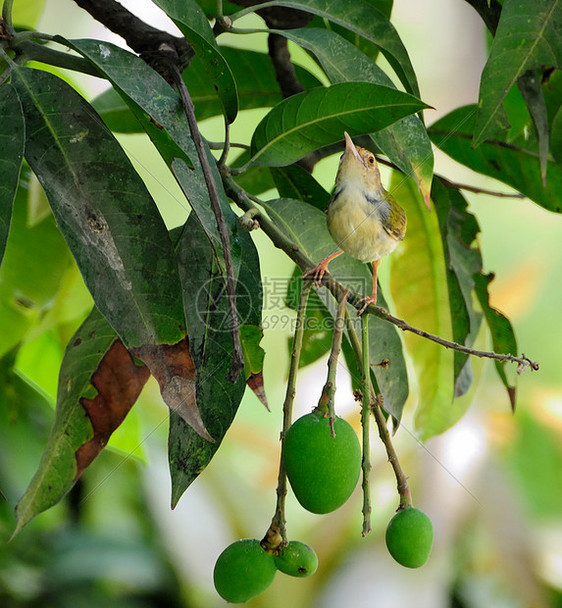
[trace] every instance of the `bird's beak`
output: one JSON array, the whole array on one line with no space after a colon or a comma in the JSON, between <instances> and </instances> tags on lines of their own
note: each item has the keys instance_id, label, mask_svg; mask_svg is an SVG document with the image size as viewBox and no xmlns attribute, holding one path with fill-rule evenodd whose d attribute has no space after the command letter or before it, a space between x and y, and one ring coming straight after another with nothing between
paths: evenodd
<instances>
[{"instance_id":1,"label":"bird's beak","mask_svg":"<svg viewBox=\"0 0 562 608\"><path fill-rule=\"evenodd\" d=\"M359 161L362 162L361 158L357 149L351 138L347 132L344 132L345 140L346 144L345 153L354 157Z\"/></svg>"}]
</instances>

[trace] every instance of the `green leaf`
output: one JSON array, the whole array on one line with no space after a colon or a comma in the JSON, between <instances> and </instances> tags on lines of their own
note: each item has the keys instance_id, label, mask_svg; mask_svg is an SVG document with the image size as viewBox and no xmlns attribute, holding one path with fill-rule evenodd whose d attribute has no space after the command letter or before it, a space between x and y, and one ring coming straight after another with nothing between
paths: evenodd
<instances>
[{"instance_id":1,"label":"green leaf","mask_svg":"<svg viewBox=\"0 0 562 608\"><path fill-rule=\"evenodd\" d=\"M240 110L272 106L282 100L282 96L269 55L250 50L219 46L220 52L231 67L232 72L237 84ZM222 114L223 109L213 84L203 66L203 61L194 56L187 69L183 73L183 77L188 87L195 109L196 119L201 120ZM143 129L123 98L111 87L92 101L93 106L111 130L118 132L141 132ZM306 89L320 86L321 82L307 70L297 65L295 69L297 78Z\"/></svg>"},{"instance_id":2,"label":"green leaf","mask_svg":"<svg viewBox=\"0 0 562 608\"><path fill-rule=\"evenodd\" d=\"M98 307L118 333L129 348L158 343L173 344L183 338L183 315L176 263L172 246L163 221L152 198L124 152L93 110L70 86L51 74L26 68L13 70L13 82L23 106L28 130L26 157L46 192L61 231L64 235Z\"/></svg>"},{"instance_id":3,"label":"green leaf","mask_svg":"<svg viewBox=\"0 0 562 608\"><path fill-rule=\"evenodd\" d=\"M314 261L319 261L337 249L328 232L324 213L317 209L300 201L289 199L276 199L263 204L268 214L276 224L295 244L304 253ZM369 325L371 354L371 361L376 362L386 358L390 360L389 368L375 367L374 372L385 403L385 408L396 420L400 420L404 403L408 394L408 379L400 339L394 326L387 322L374 317ZM330 262L330 273L339 281L351 290L361 295L370 293L372 285L372 276L368 266L344 254ZM337 304L328 291L320 288L317 293L323 304L335 319ZM360 322L353 309L350 313L354 322L359 327ZM383 295L379 289L380 305L386 306Z\"/></svg>"},{"instance_id":4,"label":"green leaf","mask_svg":"<svg viewBox=\"0 0 562 608\"><path fill-rule=\"evenodd\" d=\"M489 302L488 285L494 279L494 274L482 275L475 275L475 291L483 311L491 335L493 348L496 353L517 355L517 343L513 329L509 319L496 309L490 306ZM508 393L511 406L514 410L516 401L516 390L515 383L513 379L508 378L506 371L506 362L495 361L496 369L498 374Z\"/></svg>"},{"instance_id":5,"label":"green leaf","mask_svg":"<svg viewBox=\"0 0 562 608\"><path fill-rule=\"evenodd\" d=\"M245 379L241 374L234 384L227 379L232 359L232 342L228 302L225 293L224 279L218 267L210 244L195 217L190 216L182 229L177 251L181 280L186 292L185 311L189 329L189 339L196 370L196 388L198 407L206 427L215 441L211 443L202 438L172 411L170 421L169 446L169 460L172 483L172 508L176 505L183 493L202 471L214 455L233 420L244 391ZM235 268L237 307L241 324L258 326L260 322L262 301L258 258L248 233L237 224L231 224L230 238Z\"/></svg>"},{"instance_id":6,"label":"green leaf","mask_svg":"<svg viewBox=\"0 0 562 608\"><path fill-rule=\"evenodd\" d=\"M298 165L291 165L284 167L271 169L271 173L277 189L282 198L290 198L303 201L321 210L325 209L330 199L330 195L314 178L310 173Z\"/></svg>"},{"instance_id":7,"label":"green leaf","mask_svg":"<svg viewBox=\"0 0 562 608\"><path fill-rule=\"evenodd\" d=\"M244 324L240 326L240 336L244 360L244 366L246 383L254 392L263 405L269 410L269 407L264 387L263 376L263 368L265 352L260 343L263 337L263 329L257 325Z\"/></svg>"},{"instance_id":8,"label":"green leaf","mask_svg":"<svg viewBox=\"0 0 562 608\"><path fill-rule=\"evenodd\" d=\"M391 256L391 283L395 305L399 316L413 326L448 339L451 334L451 324L443 248L436 214L429 213L416 197L414 182L394 172L389 190L406 212L408 220L408 228L404 241ZM453 353L433 342L405 332L403 337L408 351L412 358L419 385L419 400L414 418L415 430L423 440L443 432L458 420L464 412L453 401Z\"/></svg>"},{"instance_id":9,"label":"green leaf","mask_svg":"<svg viewBox=\"0 0 562 608\"><path fill-rule=\"evenodd\" d=\"M13 202L16 194L23 157L25 138L25 126L20 102L18 96L10 85L1 85L0 90L0 115L2 119L3 126L0 132L0 148L1 152L0 161L0 264L3 258L10 227Z\"/></svg>"},{"instance_id":10,"label":"green leaf","mask_svg":"<svg viewBox=\"0 0 562 608\"><path fill-rule=\"evenodd\" d=\"M229 122L233 122L238 112L238 101L236 85L231 69L219 50L214 34L205 15L194 0L154 0L155 4L165 11L178 27L192 47L197 57L202 61L211 82L216 89L222 104L224 114Z\"/></svg>"},{"instance_id":11,"label":"green leaf","mask_svg":"<svg viewBox=\"0 0 562 608\"><path fill-rule=\"evenodd\" d=\"M118 341L116 333L98 311L94 310L71 339L67 347L60 372L55 420L38 469L16 508L17 525L14 535L35 516L55 504L68 492L82 472L105 445L111 433L122 420L133 403L128 402L125 391L119 393L119 398L98 409L99 419L96 415L96 408L87 410L87 405L92 403L104 388L93 384L93 377L107 354ZM148 377L147 368L141 368L139 377L134 381L127 372L128 385L139 392ZM136 368L131 358L121 344L122 354L129 363L129 368ZM118 385L118 376L112 373L111 378L114 385Z\"/></svg>"},{"instance_id":12,"label":"green leaf","mask_svg":"<svg viewBox=\"0 0 562 608\"><path fill-rule=\"evenodd\" d=\"M476 171L495 178L514 188L548 210L558 212L562 211L562 166L549 159L547 174L547 188L543 187L537 155L535 151L529 148L528 143L522 134L508 141L506 135L500 139L487 141L476 149L471 147L472 132L475 120L476 106L466 106L455 110L432 125L429 131L430 137L434 144L457 161Z\"/></svg>"},{"instance_id":13,"label":"green leaf","mask_svg":"<svg viewBox=\"0 0 562 608\"><path fill-rule=\"evenodd\" d=\"M362 81L390 87L394 87L390 78L368 57L353 45L334 32L313 28L278 31L280 33L314 54L330 80L334 84L352 81ZM407 175L413 177L417 182L425 201L429 201L433 171L433 154L431 144L425 128L418 116L410 115L371 135L372 139L382 151L394 163Z\"/></svg>"},{"instance_id":14,"label":"green leaf","mask_svg":"<svg viewBox=\"0 0 562 608\"><path fill-rule=\"evenodd\" d=\"M546 185L546 174L549 149L549 129L547 111L541 85L541 73L539 69L535 69L527 71L518 78L517 83L523 97L533 120L538 137L538 147L540 168L543 185Z\"/></svg>"},{"instance_id":15,"label":"green leaf","mask_svg":"<svg viewBox=\"0 0 562 608\"><path fill-rule=\"evenodd\" d=\"M107 126L111 131L121 133L135 133L142 132L143 130L137 119L128 106L116 90L112 86L92 100L91 104Z\"/></svg>"},{"instance_id":16,"label":"green leaf","mask_svg":"<svg viewBox=\"0 0 562 608\"><path fill-rule=\"evenodd\" d=\"M474 130L474 145L478 146L491 135L495 134L498 117L501 113L501 106L506 94L523 74L528 70L542 65L562 67L562 40L560 36L562 29L562 0L537 0L531 3L524 0L505 0L491 49L489 58L482 73L479 96L478 114Z\"/></svg>"},{"instance_id":17,"label":"green leaf","mask_svg":"<svg viewBox=\"0 0 562 608\"><path fill-rule=\"evenodd\" d=\"M354 136L380 130L402 118L427 106L415 97L392 88L363 82L333 84L330 88L317 88L292 96L278 104L260 121L253 135L251 145L252 163L270 166L282 166L289 165L322 146L341 141L344 130Z\"/></svg>"},{"instance_id":18,"label":"green leaf","mask_svg":"<svg viewBox=\"0 0 562 608\"><path fill-rule=\"evenodd\" d=\"M74 265L68 248L51 214L35 224L30 225L28 219L29 186L32 176L29 166L24 165L17 194L14 202L10 233L0 274L0 354L4 354L23 340L39 321L44 322L47 316L53 312L60 290L64 288L67 274L71 272Z\"/></svg>"},{"instance_id":19,"label":"green leaf","mask_svg":"<svg viewBox=\"0 0 562 608\"><path fill-rule=\"evenodd\" d=\"M432 199L435 205L440 228L447 271L447 282L452 324L453 339L456 343L471 347L476 339L481 323L482 315L474 310L473 303L474 275L482 271L482 256L476 243L479 227L475 217L467 211L467 203L457 188L448 187L440 180L435 180L432 190ZM468 355L454 351L454 376L455 398L467 392L472 382L472 371Z\"/></svg>"},{"instance_id":20,"label":"green leaf","mask_svg":"<svg viewBox=\"0 0 562 608\"><path fill-rule=\"evenodd\" d=\"M277 6L283 6L300 9L318 16L340 25L372 42L378 46L400 79L406 90L419 97L419 90L416 77L406 49L394 27L385 15L372 5L362 0L347 0L336 2L329 2L325 0L279 0L273 3Z\"/></svg>"}]
</instances>

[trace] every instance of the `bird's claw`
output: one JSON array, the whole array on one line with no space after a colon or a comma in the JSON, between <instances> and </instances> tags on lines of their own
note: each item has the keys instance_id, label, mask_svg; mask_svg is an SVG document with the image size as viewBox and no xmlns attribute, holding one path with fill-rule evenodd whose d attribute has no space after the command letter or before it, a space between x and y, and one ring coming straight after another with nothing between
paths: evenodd
<instances>
[{"instance_id":1,"label":"bird's claw","mask_svg":"<svg viewBox=\"0 0 562 608\"><path fill-rule=\"evenodd\" d=\"M361 307L358 309L357 316L361 316L369 305L376 305L377 300L371 296L367 296L363 298L361 298L358 302L358 304L361 304Z\"/></svg>"},{"instance_id":2,"label":"bird's claw","mask_svg":"<svg viewBox=\"0 0 562 608\"><path fill-rule=\"evenodd\" d=\"M310 279L314 282L314 286L318 288L322 286L322 280L327 271L326 266L321 263L315 267L305 272L302 276L303 280Z\"/></svg>"}]
</instances>

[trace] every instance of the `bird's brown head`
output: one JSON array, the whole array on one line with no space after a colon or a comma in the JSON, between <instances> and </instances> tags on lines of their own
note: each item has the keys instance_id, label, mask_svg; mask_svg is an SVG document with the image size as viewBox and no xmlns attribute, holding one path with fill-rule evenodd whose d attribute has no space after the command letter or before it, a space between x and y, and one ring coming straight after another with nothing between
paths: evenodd
<instances>
[{"instance_id":1,"label":"bird's brown head","mask_svg":"<svg viewBox=\"0 0 562 608\"><path fill-rule=\"evenodd\" d=\"M373 153L366 149L355 145L347 132L344 132L346 145L344 153L340 160L338 172L336 179L337 184L344 181L348 184L356 181L364 185L370 190L377 192L381 191L382 187L379 170L376 159Z\"/></svg>"}]
</instances>

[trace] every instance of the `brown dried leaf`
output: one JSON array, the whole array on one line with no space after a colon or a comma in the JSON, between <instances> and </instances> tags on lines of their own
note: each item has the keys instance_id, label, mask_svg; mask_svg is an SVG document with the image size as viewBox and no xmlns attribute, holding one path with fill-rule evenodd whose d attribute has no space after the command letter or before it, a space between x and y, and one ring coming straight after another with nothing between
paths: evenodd
<instances>
[{"instance_id":1,"label":"brown dried leaf","mask_svg":"<svg viewBox=\"0 0 562 608\"><path fill-rule=\"evenodd\" d=\"M77 479L105 446L113 431L118 428L137 399L150 374L148 368L144 366L137 366L130 354L120 340L116 340L104 356L91 378L91 383L99 393L94 399L81 398L80 402L84 408L91 422L94 434L91 439L79 447L76 453L77 470L76 477Z\"/></svg>"},{"instance_id":2,"label":"brown dried leaf","mask_svg":"<svg viewBox=\"0 0 562 608\"><path fill-rule=\"evenodd\" d=\"M214 440L207 431L199 412L196 399L195 366L189 348L188 337L173 345L148 345L132 350L133 354L144 362L158 382L163 400L171 410L175 412L203 438L214 443Z\"/></svg>"}]
</instances>

